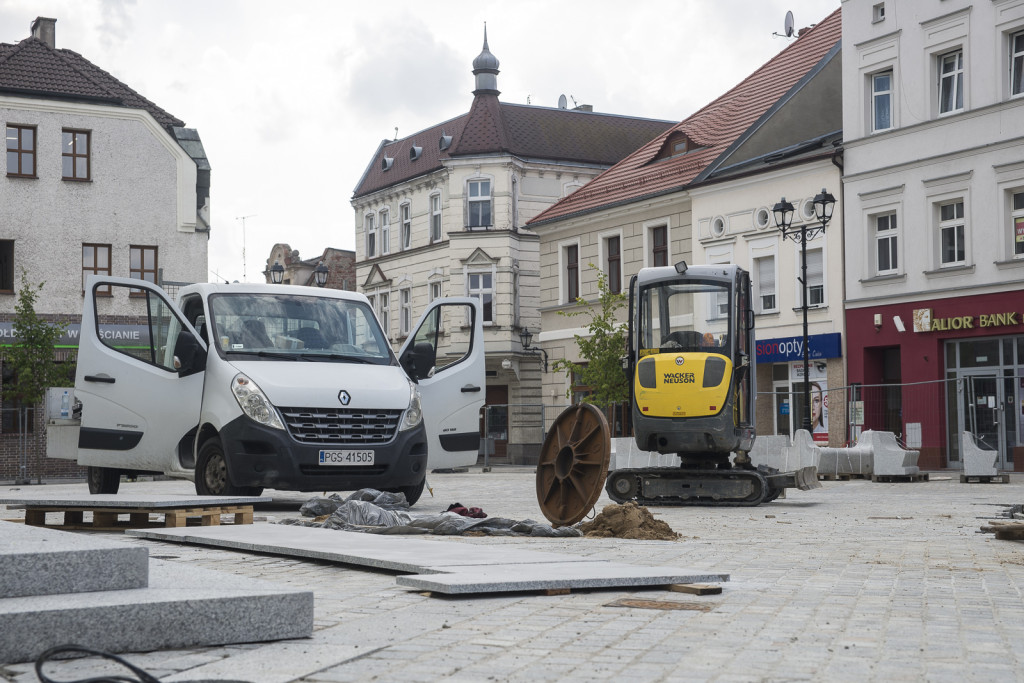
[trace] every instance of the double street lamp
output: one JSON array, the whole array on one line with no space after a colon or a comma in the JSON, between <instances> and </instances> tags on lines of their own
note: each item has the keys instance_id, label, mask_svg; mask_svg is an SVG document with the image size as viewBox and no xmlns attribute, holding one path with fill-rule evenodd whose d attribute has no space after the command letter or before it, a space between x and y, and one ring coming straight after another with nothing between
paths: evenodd
<instances>
[{"instance_id":1,"label":"double street lamp","mask_svg":"<svg viewBox=\"0 0 1024 683\"><path fill-rule=\"evenodd\" d=\"M811 411L811 396L809 372L808 298L807 293L807 241L815 238L824 232L832 216L836 199L824 189L813 198L814 215L820 225L809 225L805 222L795 229L792 225L794 206L783 197L773 208L774 221L783 236L801 245L801 268L803 335L803 378L804 400L802 422L802 428L812 434Z\"/></svg>"}]
</instances>

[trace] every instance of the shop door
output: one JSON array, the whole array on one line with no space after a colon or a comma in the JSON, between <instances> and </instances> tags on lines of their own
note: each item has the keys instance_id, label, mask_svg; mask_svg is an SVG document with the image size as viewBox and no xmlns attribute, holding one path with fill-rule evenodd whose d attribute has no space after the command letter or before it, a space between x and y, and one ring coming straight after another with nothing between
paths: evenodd
<instances>
[{"instance_id":1,"label":"shop door","mask_svg":"<svg viewBox=\"0 0 1024 683\"><path fill-rule=\"evenodd\" d=\"M1004 427L1004 410L1006 406L1003 382L992 372L973 373L961 370L958 374L958 391L960 395L958 417L963 430L970 431L984 448L998 450L997 468L1003 470L1013 468L1012 461L1007 458L1006 434Z\"/></svg>"}]
</instances>

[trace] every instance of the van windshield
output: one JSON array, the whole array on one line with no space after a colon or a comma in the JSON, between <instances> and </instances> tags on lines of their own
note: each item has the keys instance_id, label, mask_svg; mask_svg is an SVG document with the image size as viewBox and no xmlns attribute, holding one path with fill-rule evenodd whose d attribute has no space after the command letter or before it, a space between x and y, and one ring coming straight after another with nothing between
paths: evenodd
<instances>
[{"instance_id":1,"label":"van windshield","mask_svg":"<svg viewBox=\"0 0 1024 683\"><path fill-rule=\"evenodd\" d=\"M255 359L354 362L388 364L396 362L390 347L372 311L366 303L338 298L289 294L223 293L210 296L209 304L212 320L211 332L214 345L222 356L233 355L251 356Z\"/></svg>"}]
</instances>

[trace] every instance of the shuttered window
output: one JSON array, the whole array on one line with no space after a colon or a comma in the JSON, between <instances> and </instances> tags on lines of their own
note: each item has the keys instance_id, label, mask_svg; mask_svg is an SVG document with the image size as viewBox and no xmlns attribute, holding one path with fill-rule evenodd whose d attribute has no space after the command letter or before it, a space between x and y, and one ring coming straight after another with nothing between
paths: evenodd
<instances>
[{"instance_id":1,"label":"shuttered window","mask_svg":"<svg viewBox=\"0 0 1024 683\"><path fill-rule=\"evenodd\" d=\"M823 256L822 249L807 250L807 285L808 305L812 306L824 304Z\"/></svg>"},{"instance_id":2,"label":"shuttered window","mask_svg":"<svg viewBox=\"0 0 1024 683\"><path fill-rule=\"evenodd\" d=\"M757 267L756 269L757 277L756 287L757 287L759 307L758 313L777 310L775 271L775 261L774 257L764 257L755 259Z\"/></svg>"}]
</instances>

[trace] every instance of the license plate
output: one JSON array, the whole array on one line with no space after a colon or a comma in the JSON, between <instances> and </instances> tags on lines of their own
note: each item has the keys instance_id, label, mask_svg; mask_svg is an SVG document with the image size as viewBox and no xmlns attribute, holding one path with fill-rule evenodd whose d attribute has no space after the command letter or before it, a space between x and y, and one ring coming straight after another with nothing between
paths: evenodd
<instances>
[{"instance_id":1,"label":"license plate","mask_svg":"<svg viewBox=\"0 0 1024 683\"><path fill-rule=\"evenodd\" d=\"M375 455L375 451L371 450L321 450L319 453L319 465L331 466L368 465L374 465Z\"/></svg>"}]
</instances>

